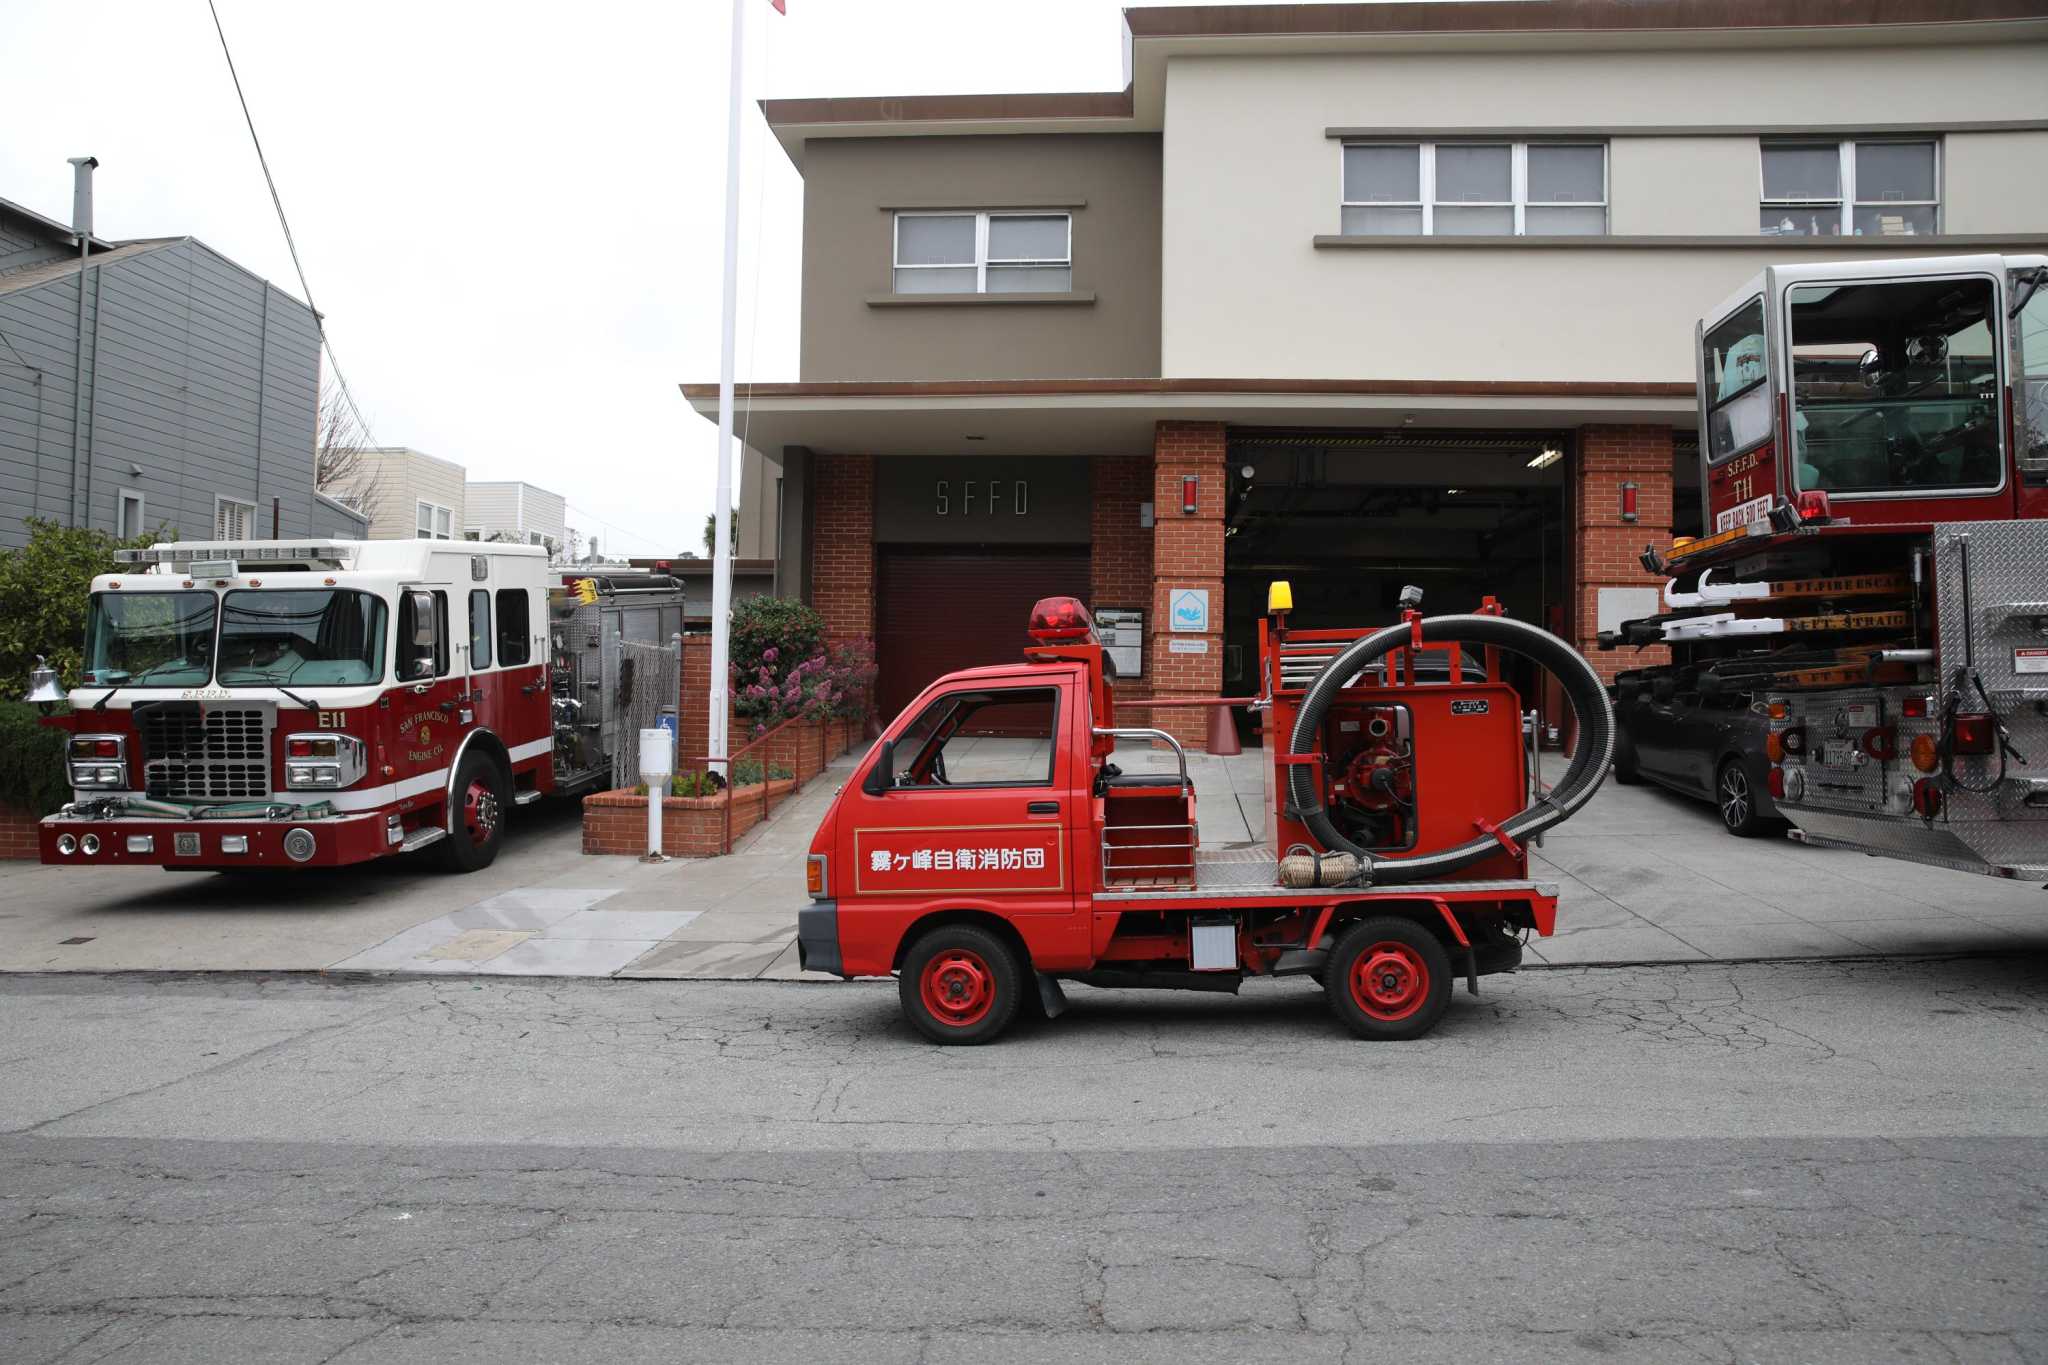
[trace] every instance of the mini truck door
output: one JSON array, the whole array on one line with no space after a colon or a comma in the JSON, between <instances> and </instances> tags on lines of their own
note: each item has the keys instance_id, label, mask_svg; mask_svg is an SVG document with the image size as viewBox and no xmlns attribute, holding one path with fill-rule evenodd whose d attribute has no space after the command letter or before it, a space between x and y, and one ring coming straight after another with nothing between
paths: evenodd
<instances>
[{"instance_id":1,"label":"mini truck door","mask_svg":"<svg viewBox=\"0 0 2048 1365\"><path fill-rule=\"evenodd\" d=\"M987 909L1014 923L1040 965L1086 954L1087 940L1079 883L1092 862L1076 846L1091 812L1084 790L1085 748L1071 741L1074 727L1086 724L1086 701L1073 670L1034 669L944 683L905 713L876 749L872 768L843 794L835 852L841 933L852 958L888 953L915 918L936 910Z\"/></svg>"}]
</instances>

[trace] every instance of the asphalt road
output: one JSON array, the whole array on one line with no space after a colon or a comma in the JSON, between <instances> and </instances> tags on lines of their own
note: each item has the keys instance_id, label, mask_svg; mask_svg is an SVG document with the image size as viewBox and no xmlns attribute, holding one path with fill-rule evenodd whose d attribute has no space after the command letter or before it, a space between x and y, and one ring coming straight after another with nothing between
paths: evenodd
<instances>
[{"instance_id":1,"label":"asphalt road","mask_svg":"<svg viewBox=\"0 0 2048 1365\"><path fill-rule=\"evenodd\" d=\"M0 983L0 1360L419 1361L630 1360L993 1361L1415 1360L1997 1361L2048 1359L2048 957L1553 970L1498 982L1422 1043L1377 1047L1340 1038L1314 988L1295 983L1235 999L1074 991L1071 1015L987 1050L932 1050L899 1024L890 987L584 981L17 977Z\"/></svg>"}]
</instances>

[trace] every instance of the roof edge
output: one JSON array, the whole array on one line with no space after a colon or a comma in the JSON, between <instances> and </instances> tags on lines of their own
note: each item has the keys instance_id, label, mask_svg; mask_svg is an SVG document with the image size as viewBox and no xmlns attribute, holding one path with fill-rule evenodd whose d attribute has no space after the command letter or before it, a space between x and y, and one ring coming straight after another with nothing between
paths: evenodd
<instances>
[{"instance_id":1,"label":"roof edge","mask_svg":"<svg viewBox=\"0 0 2048 1365\"><path fill-rule=\"evenodd\" d=\"M1173 5L1125 8L1122 16L1132 38L1335 36L1384 34L1673 32L1699 30L1866 27L1894 28L1915 25L2001 22L2048 18L2048 5L2038 0L1655 0L1543 0L1412 0L1382 3Z\"/></svg>"},{"instance_id":2,"label":"roof edge","mask_svg":"<svg viewBox=\"0 0 2048 1365\"><path fill-rule=\"evenodd\" d=\"M1582 381L1145 378L1139 379L960 380L956 381L786 381L736 385L735 398L745 401L812 398L1041 397L1112 395L1149 396L1219 394L1329 395L1336 396L1623 397L1692 398L1693 384L1644 381ZM717 400L717 383L682 383L678 388L692 404Z\"/></svg>"}]
</instances>

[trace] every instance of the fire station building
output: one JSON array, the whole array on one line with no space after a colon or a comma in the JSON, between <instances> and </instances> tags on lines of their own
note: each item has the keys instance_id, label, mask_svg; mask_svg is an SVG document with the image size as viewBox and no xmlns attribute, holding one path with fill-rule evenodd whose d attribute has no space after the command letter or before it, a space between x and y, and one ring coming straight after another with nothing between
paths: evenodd
<instances>
[{"instance_id":1,"label":"fire station building","mask_svg":"<svg viewBox=\"0 0 2048 1365\"><path fill-rule=\"evenodd\" d=\"M1634 560L1644 544L1698 529L1693 336L1696 319L1771 261L2042 249L2048 229L2048 7L2039 0L1558 0L1473 3L1186 6L1125 11L1125 89L1111 93L768 100L765 117L805 182L801 377L752 386L744 502L776 549L784 591L805 595L837 635L876 638L887 713L945 669L1015 657L1034 600L1071 594L1092 605L1119 662L1121 694L1200 697L1254 692L1255 635L1269 579L1290 580L1300 626L1391 620L1401 584L1420 584L1431 612L1468 610L1487 594L1588 648L1602 625L1643 611L1656 585ZM1199 745L1201 712L1160 710L1158 720ZM715 421L716 385L689 384L686 396Z\"/></svg>"}]
</instances>

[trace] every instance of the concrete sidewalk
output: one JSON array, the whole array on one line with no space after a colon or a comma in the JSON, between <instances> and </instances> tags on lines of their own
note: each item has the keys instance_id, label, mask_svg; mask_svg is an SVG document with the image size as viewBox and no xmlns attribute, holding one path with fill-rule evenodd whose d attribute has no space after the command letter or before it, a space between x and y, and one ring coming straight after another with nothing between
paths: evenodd
<instances>
[{"instance_id":1,"label":"concrete sidewalk","mask_svg":"<svg viewBox=\"0 0 2048 1365\"><path fill-rule=\"evenodd\" d=\"M732 979L795 979L794 914L803 900L803 857L823 812L857 760L845 758L785 805L725 858L646 865L627 858L582 856L577 809L568 803L519 812L498 862L482 873L454 878L400 861L323 875L212 875L0 864L0 970L307 970ZM1535 875L1560 887L1558 934L1531 944L1531 963L1580 964L1940 953L2048 947L2048 896L2036 887L1776 840L1733 840L1710 805L1611 783L1535 852ZM1230 759L1190 754L1204 847L1244 846L1261 838L1265 806L1263 756L1255 750ZM1172 768L1172 754L1142 750L1117 756L1127 771Z\"/></svg>"}]
</instances>

